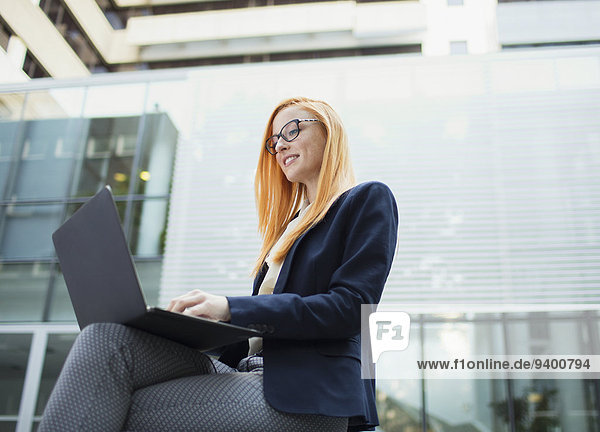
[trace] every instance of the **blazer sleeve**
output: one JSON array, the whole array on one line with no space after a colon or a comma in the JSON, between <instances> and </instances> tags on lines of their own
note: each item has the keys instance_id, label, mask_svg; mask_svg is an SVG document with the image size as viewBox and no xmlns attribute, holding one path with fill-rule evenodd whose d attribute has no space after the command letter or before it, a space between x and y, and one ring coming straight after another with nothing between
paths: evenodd
<instances>
[{"instance_id":1,"label":"blazer sleeve","mask_svg":"<svg viewBox=\"0 0 600 432\"><path fill-rule=\"evenodd\" d=\"M383 183L370 183L368 187L362 188L359 192L348 197L350 207L345 219L345 239L341 265L331 275L327 292L305 296L287 292L263 296L228 297L232 324L268 330L264 338L308 339L347 338L360 333L360 322L361 304L375 304L379 302L392 262L396 245L398 222L397 208L392 192Z\"/></svg>"}]
</instances>

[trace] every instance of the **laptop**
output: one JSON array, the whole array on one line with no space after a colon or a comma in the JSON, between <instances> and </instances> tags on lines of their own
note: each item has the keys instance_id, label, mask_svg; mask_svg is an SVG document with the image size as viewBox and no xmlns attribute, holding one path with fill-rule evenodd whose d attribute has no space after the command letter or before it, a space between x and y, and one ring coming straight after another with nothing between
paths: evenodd
<instances>
[{"instance_id":1,"label":"laptop","mask_svg":"<svg viewBox=\"0 0 600 432\"><path fill-rule=\"evenodd\" d=\"M104 322L124 324L204 351L245 340L262 334L257 330L199 317L195 317L147 306L143 294L133 260L124 235L110 186L107 185L69 218L52 236L63 274L79 326L82 330L87 324Z\"/></svg>"}]
</instances>

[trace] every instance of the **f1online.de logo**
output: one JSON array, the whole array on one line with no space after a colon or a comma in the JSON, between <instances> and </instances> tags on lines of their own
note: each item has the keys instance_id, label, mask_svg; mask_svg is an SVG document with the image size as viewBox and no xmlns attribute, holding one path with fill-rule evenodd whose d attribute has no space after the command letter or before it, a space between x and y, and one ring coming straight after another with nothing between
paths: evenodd
<instances>
[{"instance_id":1,"label":"f1online.de logo","mask_svg":"<svg viewBox=\"0 0 600 432\"><path fill-rule=\"evenodd\" d=\"M375 364L383 352L390 351L402 351L406 349L409 343L410 321L410 317L407 312L389 311L383 312L374 312L369 315L369 329L371 342L372 360Z\"/></svg>"}]
</instances>

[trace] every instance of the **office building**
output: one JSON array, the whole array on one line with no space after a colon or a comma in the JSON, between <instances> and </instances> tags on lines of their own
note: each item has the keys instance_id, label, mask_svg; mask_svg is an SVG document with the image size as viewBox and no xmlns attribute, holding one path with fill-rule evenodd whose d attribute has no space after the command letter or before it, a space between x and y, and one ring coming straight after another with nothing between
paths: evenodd
<instances>
[{"instance_id":1,"label":"office building","mask_svg":"<svg viewBox=\"0 0 600 432\"><path fill-rule=\"evenodd\" d=\"M312 2L151 2L142 7L133 0L63 2L0 1L3 28L0 112L0 430L28 430L35 427L77 328L49 235L103 184L111 184L148 303L162 305L175 294L199 287L226 295L249 294L250 272L258 246L252 182L264 124L273 106L286 96L299 94L325 99L339 111L347 127L358 181L378 179L390 185L397 199L400 215L399 247L382 302L389 305L457 303L454 315L414 314L406 358L455 357L467 352L492 355L599 354L599 261L600 67L599 33L593 22L600 12L599 1L477 2L472 1ZM596 379L381 379L378 384L382 431L492 431L552 429L598 431L600 388ZM31 19L28 26L49 32L37 40L15 17ZM259 14L249 21L273 24L244 27L248 14ZM56 65L49 51L62 60ZM481 304L498 308L487 312Z\"/></svg>"}]
</instances>

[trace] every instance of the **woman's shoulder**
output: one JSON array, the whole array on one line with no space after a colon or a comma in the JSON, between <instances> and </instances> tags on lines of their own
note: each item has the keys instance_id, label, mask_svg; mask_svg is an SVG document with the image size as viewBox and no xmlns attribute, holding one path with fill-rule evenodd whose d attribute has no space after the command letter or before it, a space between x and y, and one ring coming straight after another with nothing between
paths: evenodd
<instances>
[{"instance_id":1,"label":"woman's shoulder","mask_svg":"<svg viewBox=\"0 0 600 432\"><path fill-rule=\"evenodd\" d=\"M354 187L349 191L359 193L363 191L375 190L384 192L391 193L391 189L383 182L372 180L374 181L367 181L359 184Z\"/></svg>"},{"instance_id":2,"label":"woman's shoulder","mask_svg":"<svg viewBox=\"0 0 600 432\"><path fill-rule=\"evenodd\" d=\"M393 194L390 188L386 184L379 181L368 181L359 184L348 190L347 197L355 199L358 197L364 197L369 195L378 196L390 196L393 200Z\"/></svg>"},{"instance_id":3,"label":"woman's shoulder","mask_svg":"<svg viewBox=\"0 0 600 432\"><path fill-rule=\"evenodd\" d=\"M395 198L390 188L384 183L377 181L368 181L359 184L351 188L342 194L338 199L334 208L336 207L340 210L345 209L350 209L363 207L365 205L373 205L382 204L385 202L391 204L394 208L396 205Z\"/></svg>"}]
</instances>

